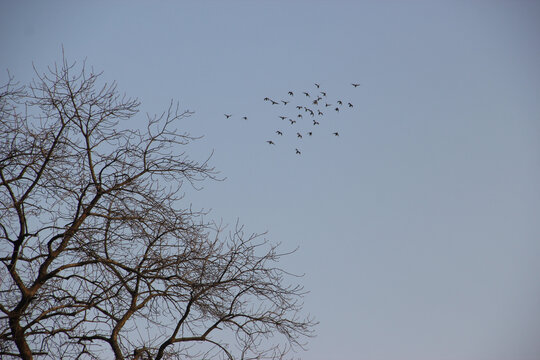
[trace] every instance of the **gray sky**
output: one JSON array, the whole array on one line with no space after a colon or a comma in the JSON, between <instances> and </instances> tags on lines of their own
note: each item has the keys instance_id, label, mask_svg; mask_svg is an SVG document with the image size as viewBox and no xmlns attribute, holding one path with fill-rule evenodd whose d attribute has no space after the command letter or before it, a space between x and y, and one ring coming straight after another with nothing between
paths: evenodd
<instances>
[{"instance_id":1,"label":"gray sky","mask_svg":"<svg viewBox=\"0 0 540 360\"><path fill-rule=\"evenodd\" d=\"M228 180L205 185L204 191L189 192L186 200L197 207L212 208L212 217L232 223L238 218L251 232L268 232L268 239L282 242L285 251L300 247L282 266L306 276L301 281L310 292L304 307L321 322L307 352L297 355L308 360L339 359L398 360L531 360L540 358L540 152L540 3L533 1L167 1L152 2L5 1L0 4L0 65L25 83L32 77L32 61L41 71L61 58L61 44L70 60L85 59L109 81L118 80L120 90L143 101L142 111L163 112L172 98L182 107L197 112L180 127L203 138L187 149L194 158L203 159L214 150L212 162ZM315 81L333 97L353 102L355 107L330 116L311 137L304 136L309 126L289 125L276 117L287 108L269 105L263 98L286 99L288 90L296 91L294 101L300 101L301 91L315 92ZM278 138L274 130L286 130L286 136ZM304 132L303 140L295 137L296 128ZM353 81L363 84L355 89L350 85ZM275 147L264 141L275 140Z\"/></svg>"}]
</instances>

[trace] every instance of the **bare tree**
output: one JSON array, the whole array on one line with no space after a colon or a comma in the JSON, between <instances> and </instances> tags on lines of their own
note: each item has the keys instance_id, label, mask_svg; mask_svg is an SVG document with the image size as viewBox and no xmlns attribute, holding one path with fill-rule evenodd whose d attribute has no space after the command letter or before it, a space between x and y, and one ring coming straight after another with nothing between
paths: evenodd
<instances>
[{"instance_id":1,"label":"bare tree","mask_svg":"<svg viewBox=\"0 0 540 360\"><path fill-rule=\"evenodd\" d=\"M196 182L217 177L207 161L193 161L181 150L195 138L175 130L176 122L192 114L173 104L160 116L148 117L146 128L137 131L123 121L133 119L138 113L139 101L118 95L115 83L99 85L99 74L64 60L41 75L37 70L35 80L27 86L20 86L11 78L0 90L0 259L2 266L0 292L0 357L30 359L165 359L198 358L249 359L280 358L292 348L302 347L307 337L312 335L314 320L302 314L303 287L289 284L292 276L277 266L278 259L287 254L278 252L278 246L255 234L245 234L240 224L227 231L222 225L206 221L203 213L183 204L181 187L187 182L198 188Z\"/></svg>"}]
</instances>

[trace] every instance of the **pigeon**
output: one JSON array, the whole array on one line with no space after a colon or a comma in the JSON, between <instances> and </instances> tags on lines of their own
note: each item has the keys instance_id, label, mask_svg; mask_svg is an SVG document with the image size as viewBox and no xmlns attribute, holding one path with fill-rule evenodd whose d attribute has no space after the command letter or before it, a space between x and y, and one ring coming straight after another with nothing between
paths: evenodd
<instances>
[{"instance_id":1,"label":"pigeon","mask_svg":"<svg viewBox=\"0 0 540 360\"><path fill-rule=\"evenodd\" d=\"M326 107L332 106L332 104L330 104L326 103L325 106Z\"/></svg>"},{"instance_id":2,"label":"pigeon","mask_svg":"<svg viewBox=\"0 0 540 360\"><path fill-rule=\"evenodd\" d=\"M355 87L355 88L361 85L359 84L352 83L351 85Z\"/></svg>"},{"instance_id":3,"label":"pigeon","mask_svg":"<svg viewBox=\"0 0 540 360\"><path fill-rule=\"evenodd\" d=\"M318 111L318 115L323 115L323 114L319 109Z\"/></svg>"},{"instance_id":4,"label":"pigeon","mask_svg":"<svg viewBox=\"0 0 540 360\"><path fill-rule=\"evenodd\" d=\"M318 105L318 100L314 100L313 103L313 104Z\"/></svg>"},{"instance_id":5,"label":"pigeon","mask_svg":"<svg viewBox=\"0 0 540 360\"><path fill-rule=\"evenodd\" d=\"M294 96L294 94L291 90L290 92L289 90L288 95L293 96Z\"/></svg>"},{"instance_id":6,"label":"pigeon","mask_svg":"<svg viewBox=\"0 0 540 360\"><path fill-rule=\"evenodd\" d=\"M285 105L286 105L290 102L288 101L286 101L282 100L280 101Z\"/></svg>"},{"instance_id":7,"label":"pigeon","mask_svg":"<svg viewBox=\"0 0 540 360\"><path fill-rule=\"evenodd\" d=\"M270 100L272 104L272 105L276 105L279 103L272 100Z\"/></svg>"},{"instance_id":8,"label":"pigeon","mask_svg":"<svg viewBox=\"0 0 540 360\"><path fill-rule=\"evenodd\" d=\"M296 154L301 154L301 153L296 147L295 151L296 149Z\"/></svg>"},{"instance_id":9,"label":"pigeon","mask_svg":"<svg viewBox=\"0 0 540 360\"><path fill-rule=\"evenodd\" d=\"M245 116L241 118L244 120L246 120L249 119Z\"/></svg>"},{"instance_id":10,"label":"pigeon","mask_svg":"<svg viewBox=\"0 0 540 360\"><path fill-rule=\"evenodd\" d=\"M309 93L305 92L302 93L305 95L307 96L305 97L310 97Z\"/></svg>"},{"instance_id":11,"label":"pigeon","mask_svg":"<svg viewBox=\"0 0 540 360\"><path fill-rule=\"evenodd\" d=\"M289 120L291 124L291 125L297 122L294 120L289 119Z\"/></svg>"},{"instance_id":12,"label":"pigeon","mask_svg":"<svg viewBox=\"0 0 540 360\"><path fill-rule=\"evenodd\" d=\"M326 93L326 92L321 92L321 93L325 98L327 94Z\"/></svg>"},{"instance_id":13,"label":"pigeon","mask_svg":"<svg viewBox=\"0 0 540 360\"><path fill-rule=\"evenodd\" d=\"M301 109L304 107L300 106L296 106L297 109Z\"/></svg>"},{"instance_id":14,"label":"pigeon","mask_svg":"<svg viewBox=\"0 0 540 360\"><path fill-rule=\"evenodd\" d=\"M284 134L282 132L278 130L279 131L276 131L277 134L281 136Z\"/></svg>"},{"instance_id":15,"label":"pigeon","mask_svg":"<svg viewBox=\"0 0 540 360\"><path fill-rule=\"evenodd\" d=\"M320 123L315 120L313 120L313 125L320 125L318 124Z\"/></svg>"},{"instance_id":16,"label":"pigeon","mask_svg":"<svg viewBox=\"0 0 540 360\"><path fill-rule=\"evenodd\" d=\"M333 135L338 136L339 136L339 133L338 132L334 132Z\"/></svg>"},{"instance_id":17,"label":"pigeon","mask_svg":"<svg viewBox=\"0 0 540 360\"><path fill-rule=\"evenodd\" d=\"M302 138L302 135L301 134L297 132L297 136L298 138Z\"/></svg>"},{"instance_id":18,"label":"pigeon","mask_svg":"<svg viewBox=\"0 0 540 360\"><path fill-rule=\"evenodd\" d=\"M348 106L352 108L353 106L353 104L349 102L348 105Z\"/></svg>"},{"instance_id":19,"label":"pigeon","mask_svg":"<svg viewBox=\"0 0 540 360\"><path fill-rule=\"evenodd\" d=\"M280 119L285 120L287 117L288 116L279 116Z\"/></svg>"},{"instance_id":20,"label":"pigeon","mask_svg":"<svg viewBox=\"0 0 540 360\"><path fill-rule=\"evenodd\" d=\"M224 114L227 119L231 117L233 115L231 114Z\"/></svg>"},{"instance_id":21,"label":"pigeon","mask_svg":"<svg viewBox=\"0 0 540 360\"><path fill-rule=\"evenodd\" d=\"M341 100L339 100L336 102L340 105L342 105L343 104Z\"/></svg>"},{"instance_id":22,"label":"pigeon","mask_svg":"<svg viewBox=\"0 0 540 360\"><path fill-rule=\"evenodd\" d=\"M275 143L273 141L270 140L266 141L266 142L271 145L275 145Z\"/></svg>"},{"instance_id":23,"label":"pigeon","mask_svg":"<svg viewBox=\"0 0 540 360\"><path fill-rule=\"evenodd\" d=\"M312 136L312 132L308 132L308 135L311 136Z\"/></svg>"},{"instance_id":24,"label":"pigeon","mask_svg":"<svg viewBox=\"0 0 540 360\"><path fill-rule=\"evenodd\" d=\"M302 118L302 115L300 114L297 115L298 118Z\"/></svg>"},{"instance_id":25,"label":"pigeon","mask_svg":"<svg viewBox=\"0 0 540 360\"><path fill-rule=\"evenodd\" d=\"M267 97L266 97L262 100L266 101L270 101L271 100Z\"/></svg>"},{"instance_id":26,"label":"pigeon","mask_svg":"<svg viewBox=\"0 0 540 360\"><path fill-rule=\"evenodd\" d=\"M339 108L337 106L335 109L336 112L339 112Z\"/></svg>"},{"instance_id":27,"label":"pigeon","mask_svg":"<svg viewBox=\"0 0 540 360\"><path fill-rule=\"evenodd\" d=\"M315 86L318 88L320 88L320 84L315 83Z\"/></svg>"}]
</instances>

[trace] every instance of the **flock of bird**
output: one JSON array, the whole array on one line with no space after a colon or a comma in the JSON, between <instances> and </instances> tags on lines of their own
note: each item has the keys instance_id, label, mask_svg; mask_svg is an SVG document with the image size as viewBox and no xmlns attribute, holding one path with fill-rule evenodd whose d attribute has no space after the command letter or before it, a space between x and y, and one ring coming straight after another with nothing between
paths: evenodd
<instances>
[{"instance_id":1,"label":"flock of bird","mask_svg":"<svg viewBox=\"0 0 540 360\"><path fill-rule=\"evenodd\" d=\"M296 134L296 139L300 141L306 136L311 137L317 129L317 127L326 117L329 113L338 114L342 111L348 110L354 107L353 103L340 99L330 100L327 91L322 91L320 83L314 83L314 88L310 91L304 91L300 93L289 91L283 99L275 100L267 96L262 100L273 106L283 107L282 114L277 117L286 123L274 132L274 137L265 141L269 145L276 145L277 137L283 137L284 133L291 131ZM295 152L298 156L302 153L301 149L301 145L296 145ZM335 128L331 134L332 135L339 138L339 133ZM227 119L231 118L233 114L223 114ZM355 88L361 85L358 83L350 84ZM247 116L243 116L242 120L248 120ZM309 129L305 128L309 123ZM288 127L288 131L283 129Z\"/></svg>"}]
</instances>

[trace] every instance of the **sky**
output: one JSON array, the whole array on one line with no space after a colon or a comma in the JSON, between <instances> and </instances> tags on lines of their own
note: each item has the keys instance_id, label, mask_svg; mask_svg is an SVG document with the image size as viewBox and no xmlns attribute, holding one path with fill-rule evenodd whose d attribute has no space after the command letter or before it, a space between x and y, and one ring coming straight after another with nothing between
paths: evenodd
<instances>
[{"instance_id":1,"label":"sky","mask_svg":"<svg viewBox=\"0 0 540 360\"><path fill-rule=\"evenodd\" d=\"M213 153L211 163L225 180L205 183L201 191L186 189L186 200L199 208L211 209L211 217L228 223L243 222L248 232L265 232L269 240L282 243L283 250L299 249L279 265L304 276L300 281L310 293L305 297L305 309L320 322L307 350L294 355L307 360L340 359L379 360L539 360L540 354L540 159L540 2L530 1L229 1L96 1L1 1L0 6L0 81L8 79L6 69L24 84L33 77L33 64L41 71L61 58L62 45L69 60L85 61L103 74L104 81L117 81L119 90L140 99L142 113L162 113L172 99L195 114L183 122L180 129L202 138L185 150L195 159L204 159ZM304 121L303 139L295 138L296 128L276 117L288 107L266 103L262 98L287 99L287 91L294 91L293 103L299 101L304 91L316 94L315 82L333 98L353 102L355 107L332 113L311 137L305 135L311 118ZM281 128L287 136L279 137L274 133Z\"/></svg>"}]
</instances>

